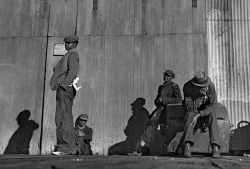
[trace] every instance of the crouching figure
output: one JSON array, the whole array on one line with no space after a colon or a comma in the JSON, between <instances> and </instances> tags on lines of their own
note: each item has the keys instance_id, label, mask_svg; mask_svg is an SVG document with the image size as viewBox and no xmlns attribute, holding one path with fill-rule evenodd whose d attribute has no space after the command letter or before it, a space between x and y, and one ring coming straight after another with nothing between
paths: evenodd
<instances>
[{"instance_id":1,"label":"crouching figure","mask_svg":"<svg viewBox=\"0 0 250 169\"><path fill-rule=\"evenodd\" d=\"M86 125L88 118L89 117L85 114L81 114L76 120L75 125L75 135L76 145L79 155L93 155L93 151L92 153L90 142L92 141L92 136L93 132L92 128L90 128Z\"/></svg>"}]
</instances>

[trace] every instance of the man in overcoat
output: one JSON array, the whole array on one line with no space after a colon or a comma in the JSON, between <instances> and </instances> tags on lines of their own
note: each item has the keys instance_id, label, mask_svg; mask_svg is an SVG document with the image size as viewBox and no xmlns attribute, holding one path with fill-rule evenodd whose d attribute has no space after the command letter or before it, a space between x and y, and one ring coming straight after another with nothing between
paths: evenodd
<instances>
[{"instance_id":1,"label":"man in overcoat","mask_svg":"<svg viewBox=\"0 0 250 169\"><path fill-rule=\"evenodd\" d=\"M204 130L208 129L209 131L210 140L212 148L212 158L220 158L219 147L220 149L220 142L219 133L216 114L215 113L215 107L218 102L214 84L208 76L203 72L197 72L191 80L184 84L183 91L184 95L183 106L187 112L185 125L184 132L184 136L183 134L185 144L184 155L185 158L192 158L191 151L191 146L195 145L194 134L194 129L197 123L197 120L201 120L200 121Z\"/></svg>"},{"instance_id":2,"label":"man in overcoat","mask_svg":"<svg viewBox=\"0 0 250 169\"><path fill-rule=\"evenodd\" d=\"M88 116L86 114L82 114L76 119L75 126L75 136L77 148L79 149L80 155L93 155L93 154L90 143L92 140L93 129L87 126L86 124L88 120Z\"/></svg>"},{"instance_id":3,"label":"man in overcoat","mask_svg":"<svg viewBox=\"0 0 250 169\"><path fill-rule=\"evenodd\" d=\"M163 77L164 83L158 87L158 93L154 101L156 108L153 112L149 117L150 118L148 122L146 123L146 127L144 132L141 136L141 138L138 142L133 152L128 154L130 156L140 156L149 155L150 153L150 146L152 143L153 138L155 131L156 133L157 128L161 123L165 123L165 118L161 118L166 116L165 115L166 111L166 106L169 104L177 103L181 103L182 99L181 93L178 84L177 84L171 81L175 78L175 73L171 70L167 70L163 73L164 75Z\"/></svg>"},{"instance_id":4,"label":"man in overcoat","mask_svg":"<svg viewBox=\"0 0 250 169\"><path fill-rule=\"evenodd\" d=\"M50 80L50 86L52 90L56 90L56 107L55 120L56 126L57 146L54 152L51 153L54 155L77 154L74 132L74 126L72 110L73 101L76 95L76 91L72 84L74 80L77 76L79 71L79 56L76 50L78 43L79 38L76 36L68 36L64 38L65 48L68 52L63 56L53 70L54 72Z\"/></svg>"}]
</instances>

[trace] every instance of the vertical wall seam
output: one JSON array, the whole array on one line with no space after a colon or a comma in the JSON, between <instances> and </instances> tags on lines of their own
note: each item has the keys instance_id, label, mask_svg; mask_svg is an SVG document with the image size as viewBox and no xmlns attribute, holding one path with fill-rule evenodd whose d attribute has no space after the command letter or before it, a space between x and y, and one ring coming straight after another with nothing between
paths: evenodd
<instances>
[{"instance_id":1,"label":"vertical wall seam","mask_svg":"<svg viewBox=\"0 0 250 169\"><path fill-rule=\"evenodd\" d=\"M78 19L78 14L79 8L78 10L79 6L79 2L80 1L76 0L77 7L76 8L76 23L75 30L74 34L77 35Z\"/></svg>"},{"instance_id":2,"label":"vertical wall seam","mask_svg":"<svg viewBox=\"0 0 250 169\"><path fill-rule=\"evenodd\" d=\"M46 49L45 56L44 73L44 78L43 93L42 108L41 121L41 125L40 142L40 148L39 146L40 150L40 156L42 153L42 145L43 133L43 129L44 123L43 125L44 118L44 114L45 98L45 94L46 78L46 74L47 64L47 60L49 40L49 31L50 15L51 6L50 3L49 4L48 0L45 0L45 4L49 5L49 7L47 7L48 11L47 10L48 14L47 21L48 22L47 27L47 34L46 36L47 40Z\"/></svg>"}]
</instances>

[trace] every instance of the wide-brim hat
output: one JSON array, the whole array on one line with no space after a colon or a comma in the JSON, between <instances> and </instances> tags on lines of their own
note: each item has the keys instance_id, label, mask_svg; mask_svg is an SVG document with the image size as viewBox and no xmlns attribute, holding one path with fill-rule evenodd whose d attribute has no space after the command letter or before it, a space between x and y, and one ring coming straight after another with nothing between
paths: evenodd
<instances>
[{"instance_id":1,"label":"wide-brim hat","mask_svg":"<svg viewBox=\"0 0 250 169\"><path fill-rule=\"evenodd\" d=\"M194 76L193 80L192 78L192 83L197 86L201 87L205 87L209 85L210 84L210 80L204 72L197 72Z\"/></svg>"},{"instance_id":2,"label":"wide-brim hat","mask_svg":"<svg viewBox=\"0 0 250 169\"><path fill-rule=\"evenodd\" d=\"M85 114L81 114L79 117L79 119L87 121L88 120L88 116Z\"/></svg>"},{"instance_id":3,"label":"wide-brim hat","mask_svg":"<svg viewBox=\"0 0 250 169\"><path fill-rule=\"evenodd\" d=\"M162 74L167 75L170 77L175 78L175 73L171 70L167 70Z\"/></svg>"}]
</instances>

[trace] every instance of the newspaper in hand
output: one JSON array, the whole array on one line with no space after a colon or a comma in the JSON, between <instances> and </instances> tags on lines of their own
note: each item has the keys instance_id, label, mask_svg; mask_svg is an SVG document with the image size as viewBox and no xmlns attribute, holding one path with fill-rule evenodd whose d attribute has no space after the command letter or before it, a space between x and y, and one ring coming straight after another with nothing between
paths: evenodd
<instances>
[{"instance_id":1,"label":"newspaper in hand","mask_svg":"<svg viewBox=\"0 0 250 169\"><path fill-rule=\"evenodd\" d=\"M72 83L68 86L73 86L76 90L77 91L83 86L78 86L77 88L77 84L79 81L80 80L79 77L76 77L73 82L74 83Z\"/></svg>"}]
</instances>

